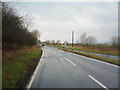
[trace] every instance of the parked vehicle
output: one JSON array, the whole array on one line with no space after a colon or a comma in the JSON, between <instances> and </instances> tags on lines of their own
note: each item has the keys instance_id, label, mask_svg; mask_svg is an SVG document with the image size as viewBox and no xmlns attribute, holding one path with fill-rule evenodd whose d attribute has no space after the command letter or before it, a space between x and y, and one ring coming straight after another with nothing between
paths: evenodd
<instances>
[{"instance_id":1,"label":"parked vehicle","mask_svg":"<svg viewBox=\"0 0 120 90\"><path fill-rule=\"evenodd\" d=\"M44 46L44 44L41 45Z\"/></svg>"}]
</instances>

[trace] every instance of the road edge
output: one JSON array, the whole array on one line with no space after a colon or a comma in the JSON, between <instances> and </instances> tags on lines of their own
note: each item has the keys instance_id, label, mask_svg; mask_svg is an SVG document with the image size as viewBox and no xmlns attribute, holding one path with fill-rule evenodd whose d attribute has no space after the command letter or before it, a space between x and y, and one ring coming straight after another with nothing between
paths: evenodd
<instances>
[{"instance_id":1,"label":"road edge","mask_svg":"<svg viewBox=\"0 0 120 90\"><path fill-rule=\"evenodd\" d=\"M42 54L40 59L34 71L31 76L29 81L26 87L27 89L28 90L31 88L33 81L38 70L38 68L40 65L42 61L42 59L41 59L44 55L44 51L42 49Z\"/></svg>"},{"instance_id":2,"label":"road edge","mask_svg":"<svg viewBox=\"0 0 120 90\"><path fill-rule=\"evenodd\" d=\"M80 55L86 58L90 58L98 61L99 62L105 63L116 67L120 67L120 66L109 62L98 59L90 57L76 53L68 50L60 49L58 50L60 50L68 52L73 53L77 55Z\"/></svg>"}]
</instances>

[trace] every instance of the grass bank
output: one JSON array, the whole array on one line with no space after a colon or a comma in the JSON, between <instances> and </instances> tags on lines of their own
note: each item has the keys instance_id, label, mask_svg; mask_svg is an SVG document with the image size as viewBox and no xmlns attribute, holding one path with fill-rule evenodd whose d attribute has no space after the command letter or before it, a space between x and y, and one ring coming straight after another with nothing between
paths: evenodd
<instances>
[{"instance_id":1,"label":"grass bank","mask_svg":"<svg viewBox=\"0 0 120 90\"><path fill-rule=\"evenodd\" d=\"M45 44L48 46L57 47L58 48L62 48L64 46L58 45L57 45Z\"/></svg>"},{"instance_id":2,"label":"grass bank","mask_svg":"<svg viewBox=\"0 0 120 90\"><path fill-rule=\"evenodd\" d=\"M100 60L106 62L116 65L119 65L120 67L120 61L106 58L95 55L84 53L80 52L76 52L74 51L61 48L59 49L69 52L75 53L79 55L81 55L92 58Z\"/></svg>"},{"instance_id":3,"label":"grass bank","mask_svg":"<svg viewBox=\"0 0 120 90\"><path fill-rule=\"evenodd\" d=\"M25 47L19 50L17 50L15 55L12 54L14 54L13 52L8 55L9 54L4 55L2 66L2 87L5 88L14 88L25 87L25 86L27 83L28 77L30 77L30 74L34 71L32 67L34 66L34 70L35 68L35 64L36 66L39 59L42 52L43 51L39 48L35 47ZM37 58L38 60L35 59Z\"/></svg>"},{"instance_id":4,"label":"grass bank","mask_svg":"<svg viewBox=\"0 0 120 90\"><path fill-rule=\"evenodd\" d=\"M78 48L74 48L68 47L68 49L79 50L89 52L98 53L105 54L118 56L119 54L117 51L116 53L114 52L115 53L111 52L99 51L94 50L90 50Z\"/></svg>"},{"instance_id":5,"label":"grass bank","mask_svg":"<svg viewBox=\"0 0 120 90\"><path fill-rule=\"evenodd\" d=\"M83 51L96 53L105 54L117 56L119 55L118 51L114 52L105 50L104 49L100 50L99 49L98 47L97 50L94 50L96 47L93 48L93 47L90 49L91 48L87 49L79 46L75 46L73 47L69 45L68 44L68 49L78 50ZM53 45L47 44L45 45L55 47L62 48L64 46L58 45ZM109 49L111 49L110 47ZM88 48L88 47L87 46L87 48Z\"/></svg>"}]
</instances>

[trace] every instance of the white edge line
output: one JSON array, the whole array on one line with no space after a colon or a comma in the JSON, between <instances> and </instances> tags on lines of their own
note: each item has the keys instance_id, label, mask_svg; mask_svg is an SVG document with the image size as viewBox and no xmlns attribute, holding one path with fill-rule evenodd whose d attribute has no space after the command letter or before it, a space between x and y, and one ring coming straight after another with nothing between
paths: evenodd
<instances>
[{"instance_id":1,"label":"white edge line","mask_svg":"<svg viewBox=\"0 0 120 90\"><path fill-rule=\"evenodd\" d=\"M69 62L74 66L77 65L73 63L73 62L68 59L64 57L64 59L65 59Z\"/></svg>"},{"instance_id":2,"label":"white edge line","mask_svg":"<svg viewBox=\"0 0 120 90\"><path fill-rule=\"evenodd\" d=\"M118 68L119 66L109 63L102 61L101 61L97 59L92 58L81 55L78 55L84 57L85 58L93 60L97 62L99 62L113 66ZM75 55L79 56L76 54L75 54Z\"/></svg>"},{"instance_id":3,"label":"white edge line","mask_svg":"<svg viewBox=\"0 0 120 90\"><path fill-rule=\"evenodd\" d=\"M95 81L97 83L102 87L108 90L109 90L106 86L101 83L93 77L90 75L88 75L88 77Z\"/></svg>"},{"instance_id":4,"label":"white edge line","mask_svg":"<svg viewBox=\"0 0 120 90\"><path fill-rule=\"evenodd\" d=\"M98 62L99 62L110 65L115 67L119 67L118 66L113 64L102 61L101 61L97 59L97 60L93 58L89 58L92 60L92 59ZM86 58L87 58L87 57L86 56Z\"/></svg>"},{"instance_id":5,"label":"white edge line","mask_svg":"<svg viewBox=\"0 0 120 90\"><path fill-rule=\"evenodd\" d=\"M33 74L29 83L26 87L26 88L30 89L32 85L33 81L38 70L38 68L40 65L42 61L42 59L40 57L41 60L39 61L37 66L34 72L33 73ZM41 57L43 57L44 55L44 51L43 54Z\"/></svg>"}]
</instances>

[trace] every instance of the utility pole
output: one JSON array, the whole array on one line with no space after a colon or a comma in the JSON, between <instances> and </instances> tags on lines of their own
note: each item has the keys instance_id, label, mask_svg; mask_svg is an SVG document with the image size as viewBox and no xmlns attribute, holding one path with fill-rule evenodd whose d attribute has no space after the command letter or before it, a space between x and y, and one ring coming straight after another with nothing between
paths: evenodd
<instances>
[{"instance_id":1,"label":"utility pole","mask_svg":"<svg viewBox=\"0 0 120 90\"><path fill-rule=\"evenodd\" d=\"M74 44L74 31L72 31L72 48Z\"/></svg>"},{"instance_id":2,"label":"utility pole","mask_svg":"<svg viewBox=\"0 0 120 90\"><path fill-rule=\"evenodd\" d=\"M41 43L40 38L40 33L39 36L39 43Z\"/></svg>"}]
</instances>

